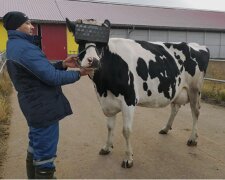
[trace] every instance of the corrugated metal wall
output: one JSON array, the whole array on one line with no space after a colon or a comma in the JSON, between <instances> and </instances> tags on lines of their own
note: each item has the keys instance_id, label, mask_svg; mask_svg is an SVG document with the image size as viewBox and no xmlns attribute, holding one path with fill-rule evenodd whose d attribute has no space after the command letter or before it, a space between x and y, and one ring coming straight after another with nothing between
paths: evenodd
<instances>
[{"instance_id":1,"label":"corrugated metal wall","mask_svg":"<svg viewBox=\"0 0 225 180\"><path fill-rule=\"evenodd\" d=\"M225 59L225 33L221 32L205 32L183 31L161 30L153 30L149 29L149 30L127 29L112 29L110 37L120 37L129 38L137 40L157 41L170 42L195 42L200 44L201 45L206 45L209 49L211 58L218 58Z\"/></svg>"}]
</instances>

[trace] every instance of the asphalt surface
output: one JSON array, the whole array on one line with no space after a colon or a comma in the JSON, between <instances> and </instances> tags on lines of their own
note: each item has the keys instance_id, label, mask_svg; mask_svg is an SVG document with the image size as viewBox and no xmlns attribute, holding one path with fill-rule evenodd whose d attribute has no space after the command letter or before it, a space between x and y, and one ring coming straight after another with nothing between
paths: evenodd
<instances>
[{"instance_id":1,"label":"asphalt surface","mask_svg":"<svg viewBox=\"0 0 225 180\"><path fill-rule=\"evenodd\" d=\"M116 128L114 140L114 148L111 154L102 157L98 153L105 142L107 137L106 121L96 97L92 82L87 77L83 77L80 81L74 84L65 86L63 89L71 104L74 114L66 118L60 122L60 139L58 147L58 156L55 162L57 167L56 177L60 179L129 179L177 178L182 179L197 178L208 179L206 178L221 179L225 179L225 108L223 107L202 103L200 114L198 130L199 137L197 147L188 147L186 143L190 135L192 126L192 118L189 104L181 108L174 122L173 128L168 135L162 135L158 134L159 130L166 124L170 111L170 107L157 109L141 108L136 108L132 137L131 135L134 155L134 166L130 169L124 169L120 166L123 158L125 147L125 141L122 135L122 122L121 113L117 116ZM10 133L6 160L3 166L3 178L8 179L22 179L26 178L25 163L27 144L27 135L28 129L23 116L19 108L15 91L12 97L13 115L11 120Z\"/></svg>"}]
</instances>

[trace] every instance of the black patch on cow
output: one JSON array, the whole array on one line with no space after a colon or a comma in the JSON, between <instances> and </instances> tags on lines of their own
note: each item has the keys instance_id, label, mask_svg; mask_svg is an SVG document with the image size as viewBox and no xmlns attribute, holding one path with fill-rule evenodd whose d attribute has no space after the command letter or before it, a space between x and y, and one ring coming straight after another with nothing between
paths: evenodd
<instances>
[{"instance_id":1,"label":"black patch on cow","mask_svg":"<svg viewBox=\"0 0 225 180\"><path fill-rule=\"evenodd\" d=\"M198 51L197 51L192 48L190 48L191 59L196 62L197 65L198 63L198 66L200 70L200 71L204 71L204 73L206 73L207 65L208 67L209 58L210 54L209 56L209 52L208 48L207 51L202 50Z\"/></svg>"},{"instance_id":2,"label":"black patch on cow","mask_svg":"<svg viewBox=\"0 0 225 180\"><path fill-rule=\"evenodd\" d=\"M172 44L170 43L164 43L167 48L169 49L170 48Z\"/></svg>"},{"instance_id":3,"label":"black patch on cow","mask_svg":"<svg viewBox=\"0 0 225 180\"><path fill-rule=\"evenodd\" d=\"M180 59L178 59L178 63L181 65L183 65L183 61Z\"/></svg>"},{"instance_id":4,"label":"black patch on cow","mask_svg":"<svg viewBox=\"0 0 225 180\"><path fill-rule=\"evenodd\" d=\"M183 62L180 58L179 56L178 63L181 65L180 72L184 71L183 70L183 66L186 72L187 71L191 76L194 76L196 68L197 63L192 59L191 60L190 53L190 49L188 45L186 44L188 43L183 42L178 44L173 44L171 45L170 43L170 46L173 46L173 48L183 52L182 53L185 55L186 60ZM169 43L164 43L167 44ZM181 63L182 61L182 65Z\"/></svg>"},{"instance_id":5,"label":"black patch on cow","mask_svg":"<svg viewBox=\"0 0 225 180\"><path fill-rule=\"evenodd\" d=\"M78 51L80 53L78 55L80 60L82 60L84 57L86 52L84 51L83 53L83 51L85 48L85 44L84 43L80 43L78 47Z\"/></svg>"},{"instance_id":6,"label":"black patch on cow","mask_svg":"<svg viewBox=\"0 0 225 180\"><path fill-rule=\"evenodd\" d=\"M166 98L171 99L174 97L176 90L176 79L180 74L180 72L178 68L174 58L165 50L163 46L157 44L153 44L148 42L142 41L135 41L138 43L145 49L149 51L155 55L155 60L149 60L149 65L148 72L151 78L151 79L158 78L160 82L158 88L159 93L163 93ZM164 44L168 47L172 45L168 43ZM171 87L172 91L172 94L169 93Z\"/></svg>"},{"instance_id":7,"label":"black patch on cow","mask_svg":"<svg viewBox=\"0 0 225 180\"><path fill-rule=\"evenodd\" d=\"M181 82L181 78L179 76L178 80L178 84L179 86Z\"/></svg>"},{"instance_id":8,"label":"black patch on cow","mask_svg":"<svg viewBox=\"0 0 225 180\"><path fill-rule=\"evenodd\" d=\"M209 57L209 50L207 49L208 51L201 50L197 51L190 47L185 43L184 42L179 44L168 45L169 47L173 46L173 48L177 49L183 53L185 55L186 59L183 63L183 65L185 69L191 76L193 76L195 75L196 67L197 66L199 67L200 71L204 71L205 74L208 65ZM183 71L183 68L179 70ZM179 60L178 62L180 63Z\"/></svg>"},{"instance_id":9,"label":"black patch on cow","mask_svg":"<svg viewBox=\"0 0 225 180\"><path fill-rule=\"evenodd\" d=\"M194 61L190 59L186 60L184 63L185 71L186 71L192 76L196 75L195 74L196 67L197 63Z\"/></svg>"},{"instance_id":10,"label":"black patch on cow","mask_svg":"<svg viewBox=\"0 0 225 180\"><path fill-rule=\"evenodd\" d=\"M180 72L182 72L184 68L183 64L180 69Z\"/></svg>"},{"instance_id":11,"label":"black patch on cow","mask_svg":"<svg viewBox=\"0 0 225 180\"><path fill-rule=\"evenodd\" d=\"M101 67L97 70L96 70L94 75L93 80L96 85L97 91L98 92L100 96L106 94L107 90L110 91L117 97L120 95L124 96L125 101L128 106L132 106L131 105L135 106L136 104L136 97L134 87L134 77L132 73L133 72L130 72L127 64L119 55L111 53L108 49L109 48L105 48L104 51L104 55L101 60Z\"/></svg>"},{"instance_id":12,"label":"black patch on cow","mask_svg":"<svg viewBox=\"0 0 225 180\"><path fill-rule=\"evenodd\" d=\"M152 94L151 90L148 90L147 93L148 96L151 96Z\"/></svg>"},{"instance_id":13,"label":"black patch on cow","mask_svg":"<svg viewBox=\"0 0 225 180\"><path fill-rule=\"evenodd\" d=\"M147 91L148 90L148 86L146 82L145 83L144 81L143 86L144 91Z\"/></svg>"},{"instance_id":14,"label":"black patch on cow","mask_svg":"<svg viewBox=\"0 0 225 180\"><path fill-rule=\"evenodd\" d=\"M180 60L180 55L177 55L175 52L174 54L175 58L179 60ZM179 61L178 60L178 62L179 62Z\"/></svg>"},{"instance_id":15,"label":"black patch on cow","mask_svg":"<svg viewBox=\"0 0 225 180\"><path fill-rule=\"evenodd\" d=\"M147 81L148 75L148 68L146 62L141 58L139 58L137 62L137 65L136 70L138 75L145 81Z\"/></svg>"},{"instance_id":16,"label":"black patch on cow","mask_svg":"<svg viewBox=\"0 0 225 180\"><path fill-rule=\"evenodd\" d=\"M146 63L142 58L138 58L136 70L138 75L142 78L144 82L143 83L143 90L146 91L148 96L152 95L151 94L151 93L148 92L148 86L147 82L145 82L147 81L148 77L148 67ZM150 89L149 91L151 92Z\"/></svg>"}]
</instances>

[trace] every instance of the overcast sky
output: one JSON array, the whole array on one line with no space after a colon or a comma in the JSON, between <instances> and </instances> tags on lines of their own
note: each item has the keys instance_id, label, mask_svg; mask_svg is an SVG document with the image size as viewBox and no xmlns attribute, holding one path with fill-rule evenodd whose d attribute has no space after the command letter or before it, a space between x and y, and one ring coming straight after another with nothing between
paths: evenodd
<instances>
[{"instance_id":1,"label":"overcast sky","mask_svg":"<svg viewBox=\"0 0 225 180\"><path fill-rule=\"evenodd\" d=\"M136 4L147 5L160 6L173 7L186 8L197 9L208 10L217 11L221 11L225 12L225 0L94 0L92 1L110 2L114 2L130 4Z\"/></svg>"}]
</instances>

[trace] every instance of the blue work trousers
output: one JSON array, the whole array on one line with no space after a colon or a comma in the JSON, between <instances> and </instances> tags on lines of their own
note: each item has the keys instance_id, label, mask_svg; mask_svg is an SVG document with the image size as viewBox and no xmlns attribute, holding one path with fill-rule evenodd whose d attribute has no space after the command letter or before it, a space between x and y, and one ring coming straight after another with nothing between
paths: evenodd
<instances>
[{"instance_id":1,"label":"blue work trousers","mask_svg":"<svg viewBox=\"0 0 225 180\"><path fill-rule=\"evenodd\" d=\"M29 143L28 152L32 153L33 155L33 160L34 166L36 166L41 169L51 169L55 168L54 161L56 157L57 148L59 137L59 124L58 122L54 124L47 127L41 128L39 128L29 127Z\"/></svg>"}]
</instances>

